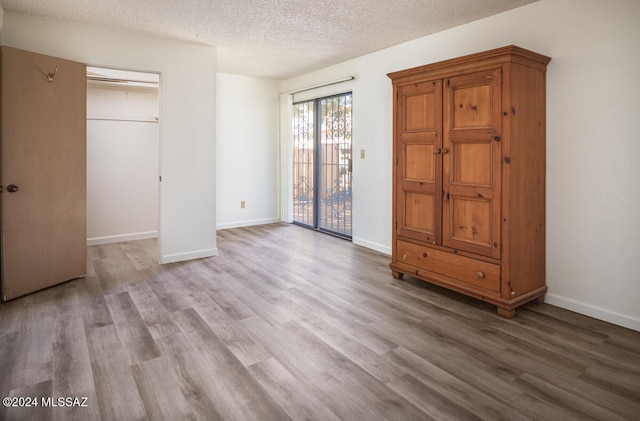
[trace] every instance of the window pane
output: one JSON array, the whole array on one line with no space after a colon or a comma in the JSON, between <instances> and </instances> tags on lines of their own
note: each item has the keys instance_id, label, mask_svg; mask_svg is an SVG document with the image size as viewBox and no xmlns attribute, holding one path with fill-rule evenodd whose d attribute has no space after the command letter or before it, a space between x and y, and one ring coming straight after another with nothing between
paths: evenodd
<instances>
[{"instance_id":1,"label":"window pane","mask_svg":"<svg viewBox=\"0 0 640 421\"><path fill-rule=\"evenodd\" d=\"M315 141L314 128L314 101L305 102L294 104L293 108L293 221L299 223L306 225L314 226L314 145Z\"/></svg>"},{"instance_id":2,"label":"window pane","mask_svg":"<svg viewBox=\"0 0 640 421\"><path fill-rule=\"evenodd\" d=\"M351 151L351 93L320 99L319 106L322 121L320 136L321 155L319 164L321 201L319 219L318 223L320 228L346 236L351 236L351 164L352 160Z\"/></svg>"}]
</instances>

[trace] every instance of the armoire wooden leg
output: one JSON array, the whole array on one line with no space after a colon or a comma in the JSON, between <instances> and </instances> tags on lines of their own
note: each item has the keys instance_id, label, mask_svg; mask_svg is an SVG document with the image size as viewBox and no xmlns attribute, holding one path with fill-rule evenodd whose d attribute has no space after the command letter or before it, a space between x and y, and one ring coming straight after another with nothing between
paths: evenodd
<instances>
[{"instance_id":1,"label":"armoire wooden leg","mask_svg":"<svg viewBox=\"0 0 640 421\"><path fill-rule=\"evenodd\" d=\"M510 309L499 307L497 309L497 314L502 317L509 319L513 318L515 315L515 309Z\"/></svg>"}]
</instances>

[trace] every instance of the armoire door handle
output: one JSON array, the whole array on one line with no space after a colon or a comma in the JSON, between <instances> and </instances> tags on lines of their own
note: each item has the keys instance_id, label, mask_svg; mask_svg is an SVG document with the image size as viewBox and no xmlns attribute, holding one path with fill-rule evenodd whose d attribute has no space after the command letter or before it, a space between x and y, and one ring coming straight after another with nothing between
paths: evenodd
<instances>
[{"instance_id":1,"label":"armoire door handle","mask_svg":"<svg viewBox=\"0 0 640 421\"><path fill-rule=\"evenodd\" d=\"M16 192L20 189L19 188L17 185L11 184L7 186L7 192L12 193Z\"/></svg>"}]
</instances>

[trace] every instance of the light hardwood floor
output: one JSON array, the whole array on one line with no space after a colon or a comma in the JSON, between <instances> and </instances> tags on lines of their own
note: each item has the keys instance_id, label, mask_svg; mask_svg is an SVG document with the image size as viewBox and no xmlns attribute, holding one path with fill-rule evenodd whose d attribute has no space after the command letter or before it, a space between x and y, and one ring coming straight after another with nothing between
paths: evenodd
<instances>
[{"instance_id":1,"label":"light hardwood floor","mask_svg":"<svg viewBox=\"0 0 640 421\"><path fill-rule=\"evenodd\" d=\"M519 309L514 320L499 318L494 307L413 279L394 280L388 267L389 257L333 237L292 225L277 224L218 231L219 257L159 266L155 261L156 243L150 240L90 247L87 278L73 281L0 305L0 395L16 397L87 397L86 407L0 408L0 420L170 420L193 419L442 420L477 419L596 420L640 419L640 333L544 304L529 304Z\"/></svg>"}]
</instances>

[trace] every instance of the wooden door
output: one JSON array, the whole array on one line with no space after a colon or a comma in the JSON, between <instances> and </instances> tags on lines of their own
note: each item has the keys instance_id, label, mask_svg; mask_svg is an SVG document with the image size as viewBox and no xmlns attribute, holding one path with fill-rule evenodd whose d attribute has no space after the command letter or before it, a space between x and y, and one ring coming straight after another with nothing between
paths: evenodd
<instances>
[{"instance_id":1,"label":"wooden door","mask_svg":"<svg viewBox=\"0 0 640 421\"><path fill-rule=\"evenodd\" d=\"M442 153L443 159L443 245L496 258L500 258L500 190L501 76L500 69L475 73L446 79L443 97L443 113L444 137Z\"/></svg>"},{"instance_id":2,"label":"wooden door","mask_svg":"<svg viewBox=\"0 0 640 421\"><path fill-rule=\"evenodd\" d=\"M1 173L2 191L0 199L2 241L1 246L2 295L4 301L75 278L86 274L86 68L83 64L2 46L1 61L2 100L1 113Z\"/></svg>"},{"instance_id":3,"label":"wooden door","mask_svg":"<svg viewBox=\"0 0 640 421\"><path fill-rule=\"evenodd\" d=\"M432 243L439 243L441 235L441 177L442 171L440 155L441 148L442 80L437 80L399 87L397 95L398 119L396 124L397 136L397 161L396 211L397 235Z\"/></svg>"}]
</instances>

